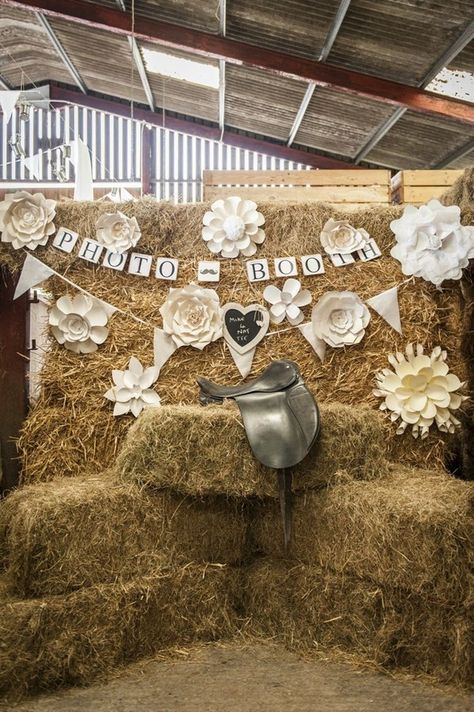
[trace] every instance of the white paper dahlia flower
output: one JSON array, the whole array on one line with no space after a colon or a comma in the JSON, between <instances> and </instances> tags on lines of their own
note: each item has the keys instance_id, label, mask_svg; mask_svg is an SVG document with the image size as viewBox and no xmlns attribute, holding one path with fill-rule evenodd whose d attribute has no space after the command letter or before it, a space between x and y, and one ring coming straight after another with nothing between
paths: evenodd
<instances>
[{"instance_id":1,"label":"white paper dahlia flower","mask_svg":"<svg viewBox=\"0 0 474 712\"><path fill-rule=\"evenodd\" d=\"M301 308L311 303L312 298L309 290L305 289L301 290L301 284L298 279L290 278L285 281L282 291L273 285L267 286L263 293L264 299L271 304L269 311L272 323L279 324L286 318L291 325L296 325L301 323L304 318Z\"/></svg>"},{"instance_id":2,"label":"white paper dahlia flower","mask_svg":"<svg viewBox=\"0 0 474 712\"><path fill-rule=\"evenodd\" d=\"M434 421L440 431L452 433L461 422L452 414L467 397L456 392L464 385L455 374L450 374L446 361L447 354L438 346L432 351L430 356L424 354L423 347L418 343L415 348L409 343L404 354L398 353L387 357L394 370L386 369L376 375L377 388L373 391L374 395L385 398L379 409L392 412L390 416L393 422L400 421L396 433L403 434L408 426L412 425L412 435L416 438L420 435L422 439L426 438L430 428Z\"/></svg>"},{"instance_id":3,"label":"white paper dahlia flower","mask_svg":"<svg viewBox=\"0 0 474 712\"><path fill-rule=\"evenodd\" d=\"M419 208L407 206L400 218L391 222L390 226L395 235L396 244L391 250L391 255L401 263L403 274L420 277L438 286L448 279L460 279L464 268L468 265L469 259L474 257L474 227L463 227L460 222L460 209L456 206L445 207L435 198Z\"/></svg>"},{"instance_id":4,"label":"white paper dahlia flower","mask_svg":"<svg viewBox=\"0 0 474 712\"><path fill-rule=\"evenodd\" d=\"M119 211L112 213L106 213L100 216L96 223L96 240L113 253L121 254L130 249L136 246L141 236L141 232L135 217L129 217Z\"/></svg>"},{"instance_id":5,"label":"white paper dahlia flower","mask_svg":"<svg viewBox=\"0 0 474 712\"><path fill-rule=\"evenodd\" d=\"M203 218L202 238L206 241L210 251L215 254L220 254L226 258L235 258L240 254L249 257L256 253L258 245L265 241L265 232L259 227L265 223L265 217L257 210L257 206L255 202L237 197L216 200L211 206L211 210L206 212Z\"/></svg>"},{"instance_id":6,"label":"white paper dahlia flower","mask_svg":"<svg viewBox=\"0 0 474 712\"><path fill-rule=\"evenodd\" d=\"M105 393L104 397L115 403L113 415L117 416L132 413L136 418L144 408L156 407L161 405L161 398L151 387L157 380L160 370L156 367L144 368L136 357L131 357L127 370L112 370L112 377L114 386Z\"/></svg>"},{"instance_id":7,"label":"white paper dahlia flower","mask_svg":"<svg viewBox=\"0 0 474 712\"><path fill-rule=\"evenodd\" d=\"M332 347L342 347L348 345L358 344L365 335L365 330L370 320L370 314L368 308L354 292L346 291L331 291L324 294L313 308L312 315L313 331L316 337Z\"/></svg>"},{"instance_id":8,"label":"white paper dahlia flower","mask_svg":"<svg viewBox=\"0 0 474 712\"><path fill-rule=\"evenodd\" d=\"M170 288L168 299L159 310L163 319L163 331L170 335L177 347L189 345L201 350L207 345L223 336L222 321L222 312L217 291L191 283L183 288Z\"/></svg>"},{"instance_id":9,"label":"white paper dahlia flower","mask_svg":"<svg viewBox=\"0 0 474 712\"><path fill-rule=\"evenodd\" d=\"M49 312L49 322L51 330L57 341L67 349L75 353L91 353L97 350L99 345L106 340L108 334L107 321L114 309L108 309L105 304L84 294L79 294L73 298L65 296L59 298Z\"/></svg>"},{"instance_id":10,"label":"white paper dahlia flower","mask_svg":"<svg viewBox=\"0 0 474 712\"><path fill-rule=\"evenodd\" d=\"M1 242L11 242L14 249L27 248L33 250L40 245L46 245L48 239L55 231L54 221L56 204L56 200L46 199L42 193L31 194L25 191L19 191L13 194L6 194L4 201L0 202L0 220Z\"/></svg>"},{"instance_id":11,"label":"white paper dahlia flower","mask_svg":"<svg viewBox=\"0 0 474 712\"><path fill-rule=\"evenodd\" d=\"M346 221L338 221L330 217L325 224L320 234L320 242L327 254L349 254L367 246L370 239L368 232L362 228L355 228Z\"/></svg>"}]
</instances>

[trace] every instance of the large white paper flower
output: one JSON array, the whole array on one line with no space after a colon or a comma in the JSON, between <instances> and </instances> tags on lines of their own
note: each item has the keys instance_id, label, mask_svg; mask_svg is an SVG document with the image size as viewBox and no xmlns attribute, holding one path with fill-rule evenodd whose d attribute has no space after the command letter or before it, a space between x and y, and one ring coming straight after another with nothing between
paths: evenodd
<instances>
[{"instance_id":1,"label":"large white paper flower","mask_svg":"<svg viewBox=\"0 0 474 712\"><path fill-rule=\"evenodd\" d=\"M115 403L113 415L118 416L131 412L136 418L144 408L160 406L161 400L159 396L151 387L157 380L160 370L154 366L145 369L137 358L131 356L127 370L112 370L112 377L114 386L105 393L104 397Z\"/></svg>"},{"instance_id":2,"label":"large white paper flower","mask_svg":"<svg viewBox=\"0 0 474 712\"><path fill-rule=\"evenodd\" d=\"M4 201L0 203L0 220L1 242L11 242L14 249L27 248L33 250L39 245L46 245L48 239L55 231L54 223L56 200L46 199L42 193L31 194L25 191L19 191L13 194L6 194Z\"/></svg>"},{"instance_id":3,"label":"large white paper flower","mask_svg":"<svg viewBox=\"0 0 474 712\"><path fill-rule=\"evenodd\" d=\"M264 299L272 305L269 310L272 323L280 324L286 317L290 324L295 325L300 324L304 318L301 308L311 303L311 294L309 290L302 290L298 279L290 278L285 281L282 291L273 285L267 286L264 291L263 295Z\"/></svg>"},{"instance_id":4,"label":"large white paper flower","mask_svg":"<svg viewBox=\"0 0 474 712\"><path fill-rule=\"evenodd\" d=\"M86 295L79 294L73 298L65 296L59 298L49 312L49 322L53 334L59 343L64 345L66 349L76 353L92 353L98 349L98 345L104 342L108 334L107 324L110 313L104 304Z\"/></svg>"},{"instance_id":5,"label":"large white paper flower","mask_svg":"<svg viewBox=\"0 0 474 712\"><path fill-rule=\"evenodd\" d=\"M222 324L222 314L218 295L214 289L205 288L192 283L183 288L170 288L168 299L160 309L163 320L163 331L170 335L177 347L189 345L200 350L223 335Z\"/></svg>"},{"instance_id":6,"label":"large white paper flower","mask_svg":"<svg viewBox=\"0 0 474 712\"><path fill-rule=\"evenodd\" d=\"M456 206L445 207L435 198L419 208L412 206L406 207L401 218L392 221L390 225L396 239L396 244L391 250L391 255L401 263L403 274L420 277L438 286L447 279L461 279L463 269L468 265L469 259L474 256L474 227L463 227L460 222L460 209Z\"/></svg>"},{"instance_id":7,"label":"large white paper flower","mask_svg":"<svg viewBox=\"0 0 474 712\"><path fill-rule=\"evenodd\" d=\"M365 334L365 330L370 320L370 314L368 308L354 292L346 291L331 291L324 294L313 308L312 315L313 330L316 337L333 347L342 347L348 345L358 344Z\"/></svg>"},{"instance_id":8,"label":"large white paper flower","mask_svg":"<svg viewBox=\"0 0 474 712\"><path fill-rule=\"evenodd\" d=\"M233 258L241 254L248 257L254 255L257 250L257 244L261 244L265 239L265 232L259 227L265 223L264 216L256 210L257 206L255 202L237 197L230 197L224 200L220 199L211 204L211 211L207 211L203 218L202 238L206 241L211 252L215 254L221 253L222 257Z\"/></svg>"},{"instance_id":9,"label":"large white paper flower","mask_svg":"<svg viewBox=\"0 0 474 712\"><path fill-rule=\"evenodd\" d=\"M100 216L96 223L96 240L113 253L121 254L130 249L136 246L141 236L141 232L135 217L129 217L119 211L112 213L106 213Z\"/></svg>"},{"instance_id":10,"label":"large white paper flower","mask_svg":"<svg viewBox=\"0 0 474 712\"><path fill-rule=\"evenodd\" d=\"M320 234L320 242L327 254L349 254L367 246L370 239L368 232L362 228L357 229L352 226L346 221L337 221L330 217L325 224Z\"/></svg>"},{"instance_id":11,"label":"large white paper flower","mask_svg":"<svg viewBox=\"0 0 474 712\"><path fill-rule=\"evenodd\" d=\"M415 350L411 343L406 348L406 357L402 352L387 357L394 370L386 369L376 375L377 388L372 392L377 396L385 398L379 409L391 411L391 418L393 422L400 420L396 433L403 434L408 425L412 425L412 435L416 438L420 435L422 439L427 437L430 426L435 422L440 431L452 433L461 422L452 414L466 398L455 391L464 385L454 374L450 374L446 361L447 354L438 345L429 356L424 354L423 347L418 343Z\"/></svg>"}]
</instances>

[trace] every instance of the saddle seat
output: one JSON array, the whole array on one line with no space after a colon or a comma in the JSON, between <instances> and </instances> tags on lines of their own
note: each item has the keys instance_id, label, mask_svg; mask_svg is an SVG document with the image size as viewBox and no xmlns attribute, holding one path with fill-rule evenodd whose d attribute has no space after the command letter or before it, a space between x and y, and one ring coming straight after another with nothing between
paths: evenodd
<instances>
[{"instance_id":1,"label":"saddle seat","mask_svg":"<svg viewBox=\"0 0 474 712\"><path fill-rule=\"evenodd\" d=\"M235 386L222 386L199 376L197 380L201 390L200 397L201 401L208 402L214 400L219 400L227 398L232 398L253 393L273 393L284 390L294 383L300 374L292 362L284 360L279 360L271 363L260 376L244 384Z\"/></svg>"}]
</instances>

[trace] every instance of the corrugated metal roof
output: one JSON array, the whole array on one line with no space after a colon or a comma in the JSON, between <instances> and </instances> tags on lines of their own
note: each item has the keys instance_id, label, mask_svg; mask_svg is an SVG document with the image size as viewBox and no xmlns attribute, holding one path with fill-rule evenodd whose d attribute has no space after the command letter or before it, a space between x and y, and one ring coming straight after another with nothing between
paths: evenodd
<instances>
[{"instance_id":1,"label":"corrugated metal roof","mask_svg":"<svg viewBox=\"0 0 474 712\"><path fill-rule=\"evenodd\" d=\"M347 93L324 87L316 87L312 98L295 139L296 143L301 144L344 155L353 157L375 128L392 112L393 108L379 102L354 96Z\"/></svg>"},{"instance_id":2,"label":"corrugated metal roof","mask_svg":"<svg viewBox=\"0 0 474 712\"><path fill-rule=\"evenodd\" d=\"M427 168L437 165L443 158L462 146L470 139L474 137L474 127L460 124L455 121L408 111L403 116L368 155L367 160L389 166L408 169Z\"/></svg>"},{"instance_id":3,"label":"corrugated metal roof","mask_svg":"<svg viewBox=\"0 0 474 712\"><path fill-rule=\"evenodd\" d=\"M285 140L288 136L295 116L306 90L307 83L278 77L262 70L226 65L225 121L226 125Z\"/></svg>"},{"instance_id":4,"label":"corrugated metal roof","mask_svg":"<svg viewBox=\"0 0 474 712\"><path fill-rule=\"evenodd\" d=\"M419 83L432 65L463 31L473 17L473 4L471 0L352 0L340 31L328 59L330 63L412 85Z\"/></svg>"}]
</instances>

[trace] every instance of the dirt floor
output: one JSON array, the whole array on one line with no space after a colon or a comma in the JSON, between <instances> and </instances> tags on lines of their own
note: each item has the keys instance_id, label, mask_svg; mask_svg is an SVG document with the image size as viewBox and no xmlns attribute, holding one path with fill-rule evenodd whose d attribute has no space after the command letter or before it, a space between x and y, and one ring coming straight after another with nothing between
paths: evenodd
<instances>
[{"instance_id":1,"label":"dirt floor","mask_svg":"<svg viewBox=\"0 0 474 712\"><path fill-rule=\"evenodd\" d=\"M361 671L346 663L303 660L279 647L271 645L229 645L204 646L190 651L183 650L177 658L160 658L131 666L109 681L84 689L77 688L37 698L8 708L15 712L174 712L361 712L369 711L388 712L466 712L474 710L474 695L463 696L413 680L394 679L376 672Z\"/></svg>"}]
</instances>

